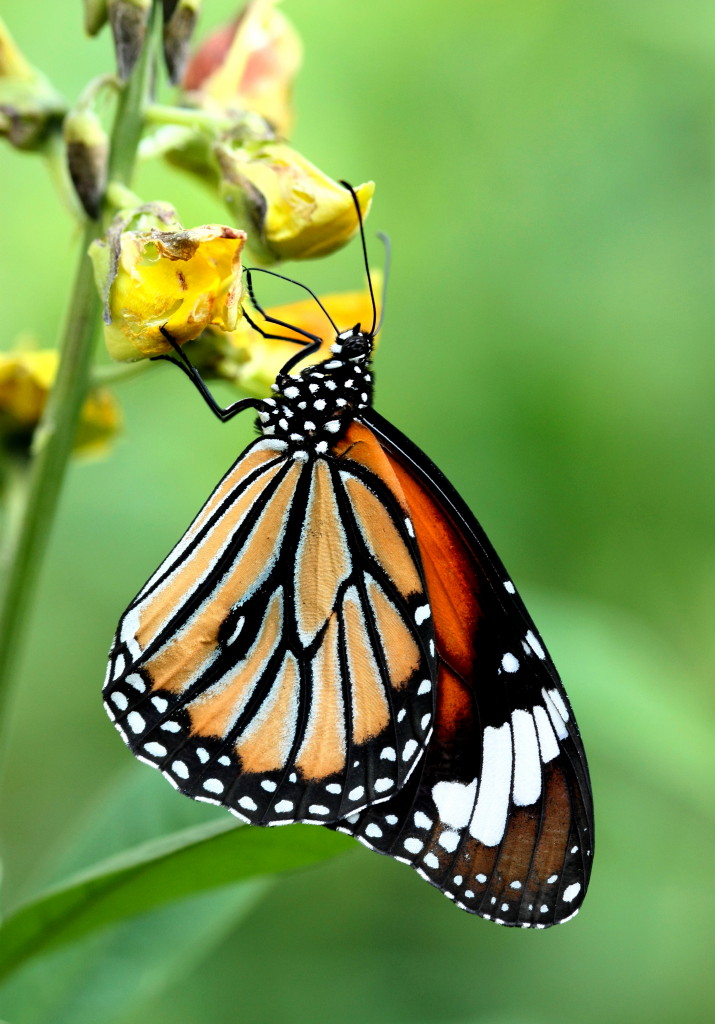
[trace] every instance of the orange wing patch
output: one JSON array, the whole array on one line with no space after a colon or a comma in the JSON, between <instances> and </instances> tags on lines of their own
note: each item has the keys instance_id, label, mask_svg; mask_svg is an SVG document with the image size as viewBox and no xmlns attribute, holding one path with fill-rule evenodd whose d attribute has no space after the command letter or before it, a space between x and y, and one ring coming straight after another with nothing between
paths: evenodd
<instances>
[{"instance_id":1,"label":"orange wing patch","mask_svg":"<svg viewBox=\"0 0 715 1024\"><path fill-rule=\"evenodd\" d=\"M283 595L279 588L272 597L262 622L261 630L248 655L214 684L187 706L191 721L191 733L199 735L224 737L249 700L262 676L268 661L276 649L281 635L283 623Z\"/></svg>"},{"instance_id":2,"label":"orange wing patch","mask_svg":"<svg viewBox=\"0 0 715 1024\"><path fill-rule=\"evenodd\" d=\"M243 732L236 746L244 771L258 773L283 770L289 756L296 731L299 695L299 671L295 656L288 651L275 681L261 708Z\"/></svg>"},{"instance_id":3,"label":"orange wing patch","mask_svg":"<svg viewBox=\"0 0 715 1024\"><path fill-rule=\"evenodd\" d=\"M351 562L344 530L340 518L329 469L324 460L318 460L313 469L309 498L296 558L295 585L295 601L297 625L303 644L308 645L333 613L339 588L350 572Z\"/></svg>"},{"instance_id":4,"label":"orange wing patch","mask_svg":"<svg viewBox=\"0 0 715 1024\"><path fill-rule=\"evenodd\" d=\"M345 766L346 744L342 682L338 654L338 632L337 617L332 615L321 645L313 661L312 668L313 683L310 715L304 739L296 760L296 764L305 779L321 779L342 770Z\"/></svg>"},{"instance_id":5,"label":"orange wing patch","mask_svg":"<svg viewBox=\"0 0 715 1024\"><path fill-rule=\"evenodd\" d=\"M403 618L375 581L367 576L367 591L379 634L392 686L396 689L402 688L417 670L420 666L421 658L419 648L412 634L408 629Z\"/></svg>"}]
</instances>

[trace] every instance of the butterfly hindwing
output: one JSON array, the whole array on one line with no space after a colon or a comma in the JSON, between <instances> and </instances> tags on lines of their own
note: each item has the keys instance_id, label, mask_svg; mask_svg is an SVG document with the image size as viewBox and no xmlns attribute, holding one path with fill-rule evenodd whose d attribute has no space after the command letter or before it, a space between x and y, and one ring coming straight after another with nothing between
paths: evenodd
<instances>
[{"instance_id":1,"label":"butterfly hindwing","mask_svg":"<svg viewBox=\"0 0 715 1024\"><path fill-rule=\"evenodd\" d=\"M436 666L434 639L418 549L406 526L400 497L368 468L354 464L345 452L320 458L292 457L280 440L264 439L254 442L224 478L184 536L122 616L110 657L104 703L126 742L139 758L160 769L175 787L196 799L219 803L250 823L329 822L401 789L421 757L432 727Z\"/></svg>"},{"instance_id":2,"label":"butterfly hindwing","mask_svg":"<svg viewBox=\"0 0 715 1024\"><path fill-rule=\"evenodd\" d=\"M416 531L430 597L439 659L435 729L424 759L408 783L395 797L333 826L358 837L365 845L409 864L464 909L508 925L546 927L571 917L581 904L588 882L593 851L593 822L589 777L580 737L566 694L546 649L495 552L466 506L421 452L372 411L355 430L368 429L378 437L401 483Z\"/></svg>"}]
</instances>

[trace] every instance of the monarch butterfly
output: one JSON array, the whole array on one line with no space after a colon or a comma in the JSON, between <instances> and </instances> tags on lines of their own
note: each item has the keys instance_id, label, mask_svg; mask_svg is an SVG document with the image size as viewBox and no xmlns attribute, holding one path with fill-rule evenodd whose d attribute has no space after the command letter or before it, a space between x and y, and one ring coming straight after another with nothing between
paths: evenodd
<instances>
[{"instance_id":1,"label":"monarch butterfly","mask_svg":"<svg viewBox=\"0 0 715 1024\"><path fill-rule=\"evenodd\" d=\"M301 349L282 367L268 400L245 399L221 410L181 349L170 340L180 366L222 421L249 407L257 408L259 434L224 477L176 546L122 615L111 649L104 689L105 708L136 757L160 770L174 787L197 800L220 804L246 822L263 825L310 822L351 834L368 847L409 864L463 909L505 925L542 928L567 920L577 912L587 889L593 854L593 814L588 769L578 729L558 674L512 582L470 510L430 459L372 408L371 357L377 319L360 210L354 195L373 310L372 327L338 331L329 358L293 373L295 364L317 350L321 339L266 314L255 299L249 270L249 293L266 321L302 334Z\"/></svg>"}]
</instances>

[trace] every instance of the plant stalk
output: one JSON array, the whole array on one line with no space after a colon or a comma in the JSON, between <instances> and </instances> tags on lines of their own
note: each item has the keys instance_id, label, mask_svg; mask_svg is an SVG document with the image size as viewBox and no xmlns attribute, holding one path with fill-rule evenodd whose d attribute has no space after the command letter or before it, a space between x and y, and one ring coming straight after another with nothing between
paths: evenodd
<instances>
[{"instance_id":1,"label":"plant stalk","mask_svg":"<svg viewBox=\"0 0 715 1024\"><path fill-rule=\"evenodd\" d=\"M102 233L102 223L88 219L82 234L79 259L60 346L60 361L56 378L35 436L34 451L25 503L19 517L19 523L5 556L6 573L0 593L0 733L6 733L7 708L12 676L54 517L82 406L87 392L94 343L100 323L101 308L87 251L92 241ZM128 185L132 175L143 124L143 111L150 75L154 33L150 25L142 54L120 95L112 133L109 161L109 177Z\"/></svg>"}]
</instances>

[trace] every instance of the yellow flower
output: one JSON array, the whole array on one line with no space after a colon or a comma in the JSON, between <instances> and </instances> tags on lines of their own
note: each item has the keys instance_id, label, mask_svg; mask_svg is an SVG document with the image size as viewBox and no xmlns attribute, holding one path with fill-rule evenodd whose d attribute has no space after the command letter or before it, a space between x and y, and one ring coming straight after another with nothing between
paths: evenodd
<instances>
[{"instance_id":1,"label":"yellow flower","mask_svg":"<svg viewBox=\"0 0 715 1024\"><path fill-rule=\"evenodd\" d=\"M259 397L267 397L281 367L299 350L297 346L288 341L263 338L244 318L240 321L236 330L227 335L217 336L216 332L208 332L192 346L191 359L200 369L232 381L249 394ZM335 340L335 331L313 298L269 308L267 314L323 338L321 348L308 359L305 365L327 358L332 344ZM365 290L336 293L321 296L321 301L340 330L348 329L359 323L368 330L372 323L372 308L369 291ZM257 325L265 330L304 340L299 333L270 324L255 311L251 311L251 317ZM379 311L382 282L381 271L372 271L372 279Z\"/></svg>"},{"instance_id":2,"label":"yellow flower","mask_svg":"<svg viewBox=\"0 0 715 1024\"><path fill-rule=\"evenodd\" d=\"M33 433L43 413L49 391L55 379L59 358L57 350L32 350L0 354L0 431L4 444L18 451L29 451ZM100 387L90 392L82 407L73 448L76 452L84 454L100 454L121 428L121 416L119 407L112 393Z\"/></svg>"},{"instance_id":3,"label":"yellow flower","mask_svg":"<svg viewBox=\"0 0 715 1024\"><path fill-rule=\"evenodd\" d=\"M198 105L226 111L249 111L259 115L269 122L278 134L286 136L292 128L293 114L291 101L293 82L302 62L302 46L297 32L286 18L275 9L276 0L251 0L232 23L220 27L206 38L189 63L183 79L183 88Z\"/></svg>"},{"instance_id":4,"label":"yellow flower","mask_svg":"<svg viewBox=\"0 0 715 1024\"><path fill-rule=\"evenodd\" d=\"M299 153L285 144L268 141L255 141L238 144L229 140L218 144L216 151L222 173L224 199L236 215L238 222L249 228L249 247L264 261L313 258L326 255L343 246L358 231L358 221L352 197L347 189L326 175ZM363 218L367 216L374 191L374 182L368 182L355 188Z\"/></svg>"},{"instance_id":5,"label":"yellow flower","mask_svg":"<svg viewBox=\"0 0 715 1024\"><path fill-rule=\"evenodd\" d=\"M129 361L165 353L172 350L160 330L164 327L180 346L197 337L211 324L229 332L234 329L241 314L242 286L241 252L246 237L244 232L220 225L207 225L187 230L174 223L171 230L142 226L141 230L110 231L107 240L94 243L90 250L98 286L105 299L105 341L113 359Z\"/></svg>"}]
</instances>

